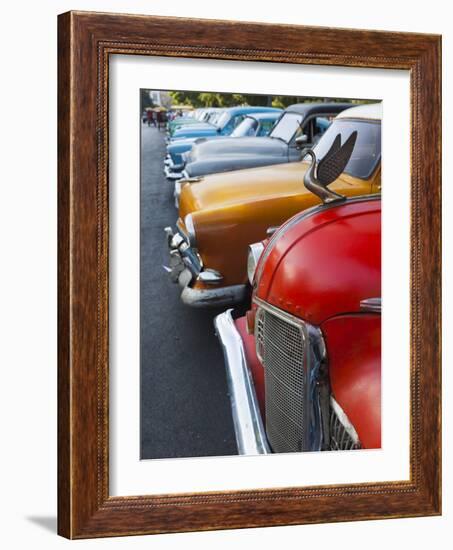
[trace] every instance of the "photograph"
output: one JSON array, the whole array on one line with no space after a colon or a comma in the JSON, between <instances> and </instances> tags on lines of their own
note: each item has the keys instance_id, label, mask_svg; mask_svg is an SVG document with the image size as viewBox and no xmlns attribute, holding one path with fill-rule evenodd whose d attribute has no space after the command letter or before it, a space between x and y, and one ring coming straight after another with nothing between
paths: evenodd
<instances>
[{"instance_id":1,"label":"photograph","mask_svg":"<svg viewBox=\"0 0 453 550\"><path fill-rule=\"evenodd\" d=\"M140 459L155 459L327 451L354 451L381 448L381 143L382 101L378 99L319 97L300 96L229 93L218 91L141 89L137 106L140 129Z\"/></svg>"},{"instance_id":2,"label":"photograph","mask_svg":"<svg viewBox=\"0 0 453 550\"><path fill-rule=\"evenodd\" d=\"M2 539L5 550L67 550L72 543L80 550L150 550L306 549L364 550L450 548L453 519L453 480L447 424L453 425L453 400L447 400L453 348L447 331L453 314L448 290L453 264L453 217L448 216L448 195L453 195L453 165L442 144L453 144L452 93L453 27L446 2L405 4L384 0L371 9L356 0L326 0L323 4L189 1L55 0L19 2L4 3L2 114L2 254L2 366L6 376L2 396Z\"/></svg>"}]
</instances>

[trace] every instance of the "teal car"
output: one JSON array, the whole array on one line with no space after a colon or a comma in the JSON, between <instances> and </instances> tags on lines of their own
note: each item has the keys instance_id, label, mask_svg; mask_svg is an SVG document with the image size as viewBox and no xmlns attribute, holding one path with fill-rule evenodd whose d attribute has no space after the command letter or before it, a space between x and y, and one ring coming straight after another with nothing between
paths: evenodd
<instances>
[{"instance_id":1,"label":"teal car","mask_svg":"<svg viewBox=\"0 0 453 550\"><path fill-rule=\"evenodd\" d=\"M212 124L210 119L208 123L203 123L193 124L188 126L175 129L171 137L171 141L182 139L203 137L214 136L214 135L229 136L233 131L247 115L254 113L267 112L276 112L281 113L280 109L270 107L248 106L234 107L224 109L221 115Z\"/></svg>"},{"instance_id":2,"label":"teal car","mask_svg":"<svg viewBox=\"0 0 453 550\"><path fill-rule=\"evenodd\" d=\"M168 179L178 179L182 177L182 170L184 167L184 154L189 153L194 143L199 144L209 140L217 140L219 144L224 141L234 138L245 137L260 137L267 136L282 113L279 109L274 111L269 111L254 113L245 116L240 123L233 131L230 136L225 137L220 134L210 135L203 137L189 138L171 141L167 146L167 153L164 170L165 174Z\"/></svg>"},{"instance_id":3,"label":"teal car","mask_svg":"<svg viewBox=\"0 0 453 550\"><path fill-rule=\"evenodd\" d=\"M223 110L218 108L205 108L201 109L197 109L194 111L185 115L177 117L168 123L168 132L171 137L177 129L198 124L196 125L209 124L214 124L216 120Z\"/></svg>"}]
</instances>

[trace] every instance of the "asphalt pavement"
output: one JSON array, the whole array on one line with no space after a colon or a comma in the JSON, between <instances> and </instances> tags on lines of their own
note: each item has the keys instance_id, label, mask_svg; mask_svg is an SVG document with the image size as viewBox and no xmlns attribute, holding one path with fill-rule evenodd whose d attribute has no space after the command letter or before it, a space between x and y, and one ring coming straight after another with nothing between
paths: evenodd
<instances>
[{"instance_id":1,"label":"asphalt pavement","mask_svg":"<svg viewBox=\"0 0 453 550\"><path fill-rule=\"evenodd\" d=\"M163 227L174 226L178 215L173 202L173 184L167 181L163 173L163 161L165 154L165 132L142 124L141 161L141 360L141 459L231 455L237 453L227 387L223 356L219 343L214 333L213 318L223 309L192 309L180 303L180 287L172 283L162 267L168 260Z\"/></svg>"}]
</instances>

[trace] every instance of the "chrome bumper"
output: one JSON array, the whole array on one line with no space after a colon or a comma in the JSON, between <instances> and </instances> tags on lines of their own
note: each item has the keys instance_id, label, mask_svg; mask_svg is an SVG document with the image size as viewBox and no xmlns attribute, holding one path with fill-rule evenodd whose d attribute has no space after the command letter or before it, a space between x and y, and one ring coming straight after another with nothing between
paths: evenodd
<instances>
[{"instance_id":1,"label":"chrome bumper","mask_svg":"<svg viewBox=\"0 0 453 550\"><path fill-rule=\"evenodd\" d=\"M178 180L182 178L183 176L183 172L182 170L178 171L172 171L169 165L165 165L164 168L164 173L167 179L174 180ZM183 167L183 165L180 166Z\"/></svg>"},{"instance_id":2,"label":"chrome bumper","mask_svg":"<svg viewBox=\"0 0 453 550\"><path fill-rule=\"evenodd\" d=\"M194 307L220 307L227 306L242 302L246 296L246 285L235 285L217 288L207 289L199 289L191 288L188 284L183 287L181 298L184 304ZM180 279L184 280L182 276Z\"/></svg>"},{"instance_id":3,"label":"chrome bumper","mask_svg":"<svg viewBox=\"0 0 453 550\"><path fill-rule=\"evenodd\" d=\"M231 305L243 301L246 296L246 285L218 286L222 279L222 275L214 270L204 267L201 259L196 250L191 247L183 235L178 232L174 233L168 226L165 230L169 252L169 265L163 267L174 283L178 283L183 288L181 296L183 303L192 307L223 306ZM196 289L191 286L197 279L213 286L210 288Z\"/></svg>"},{"instance_id":4,"label":"chrome bumper","mask_svg":"<svg viewBox=\"0 0 453 550\"><path fill-rule=\"evenodd\" d=\"M215 317L214 323L216 332L223 348L232 414L238 451L240 455L248 455L267 454L271 452L266 436L254 387L253 380L247 365L245 354L241 337L235 326L229 309L225 312Z\"/></svg>"},{"instance_id":5,"label":"chrome bumper","mask_svg":"<svg viewBox=\"0 0 453 550\"><path fill-rule=\"evenodd\" d=\"M170 155L167 155L164 161L164 173L167 179L176 180L181 179L183 176L184 165L183 163L175 165Z\"/></svg>"}]
</instances>

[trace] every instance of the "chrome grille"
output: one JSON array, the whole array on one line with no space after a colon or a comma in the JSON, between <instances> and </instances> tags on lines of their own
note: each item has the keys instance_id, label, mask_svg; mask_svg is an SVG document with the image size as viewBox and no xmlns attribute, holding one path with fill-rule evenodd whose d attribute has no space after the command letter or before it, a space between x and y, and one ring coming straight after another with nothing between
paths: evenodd
<instances>
[{"instance_id":1,"label":"chrome grille","mask_svg":"<svg viewBox=\"0 0 453 550\"><path fill-rule=\"evenodd\" d=\"M332 396L330 406L330 450L349 450L360 449L361 445L357 434L355 430L344 412Z\"/></svg>"},{"instance_id":2,"label":"chrome grille","mask_svg":"<svg viewBox=\"0 0 453 550\"><path fill-rule=\"evenodd\" d=\"M256 337L256 349L259 360L264 363L264 323L265 311L261 308L259 308L256 313L255 324L256 328L255 330L256 334L255 339Z\"/></svg>"},{"instance_id":3,"label":"chrome grille","mask_svg":"<svg viewBox=\"0 0 453 550\"><path fill-rule=\"evenodd\" d=\"M305 340L302 322L284 314L279 314L260 307L257 312L256 323L256 341L258 354L263 362L265 373L265 391L266 429L269 442L274 452L294 452L306 450L306 409L307 405L305 363Z\"/></svg>"}]
</instances>

